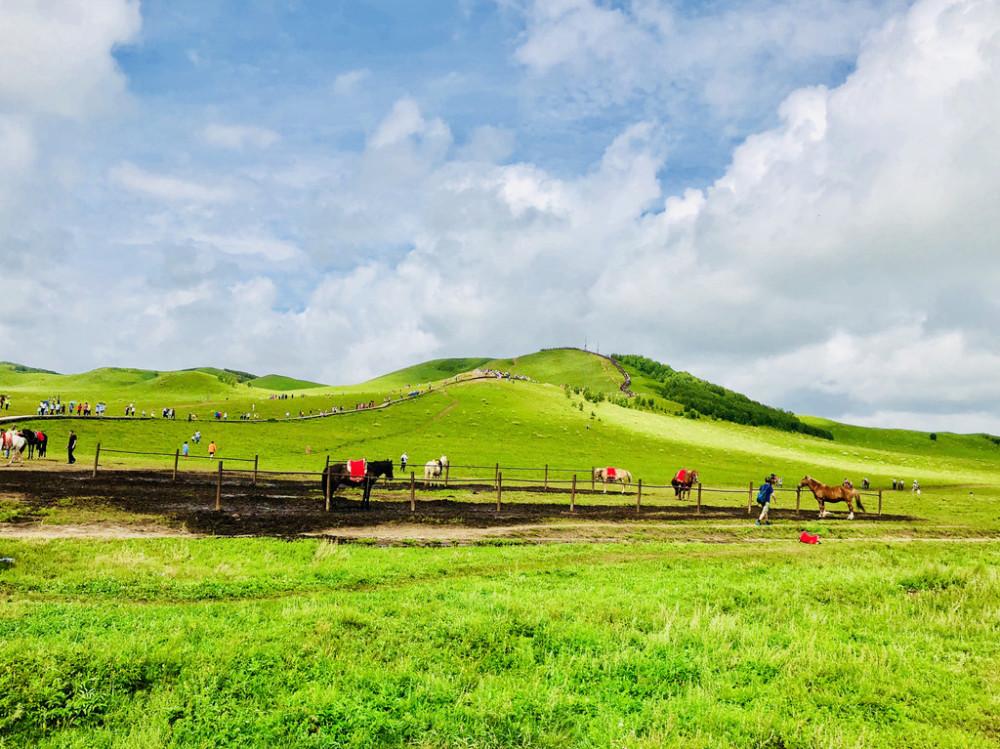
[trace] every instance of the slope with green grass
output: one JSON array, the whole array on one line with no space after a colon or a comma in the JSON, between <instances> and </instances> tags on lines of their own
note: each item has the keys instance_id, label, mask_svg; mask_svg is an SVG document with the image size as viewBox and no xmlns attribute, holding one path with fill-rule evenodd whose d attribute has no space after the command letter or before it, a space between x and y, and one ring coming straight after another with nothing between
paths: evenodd
<instances>
[{"instance_id":1,"label":"slope with green grass","mask_svg":"<svg viewBox=\"0 0 1000 749\"><path fill-rule=\"evenodd\" d=\"M1000 446L982 435L927 434L855 427L807 417L802 420L834 434L833 442L799 433L735 424L721 420L680 418L674 411L676 404L652 397L595 403L585 399L579 387L617 392L621 377L608 359L574 349L554 349L508 360L440 360L350 387L323 387L289 391L225 382L205 371L157 372L108 368L76 376L0 371L0 389L32 411L39 398L61 393L63 400L106 400L110 416L132 401L138 411L158 414L163 407L176 407L178 419L42 421L54 444L63 444L70 427L80 435L80 455L87 455L99 441L105 448L171 453L197 429L219 444L220 457L261 457L262 467L283 470L315 470L320 456L384 458L408 452L414 465L446 453L456 466L543 466L581 473L599 465L620 465L648 483L665 484L679 467L698 469L705 485L740 487L772 471L793 482L807 473L829 484L866 477L884 487L894 478L919 479L923 485L1000 485ZM450 380L473 365L509 371L535 380ZM399 399L416 379L448 375L419 385L424 394L414 399ZM388 407L356 410L359 404L383 405L389 399ZM238 421L241 413L252 414L251 422ZM216 412L228 415L225 422L215 421ZM343 408L345 413L317 417Z\"/></svg>"}]
</instances>

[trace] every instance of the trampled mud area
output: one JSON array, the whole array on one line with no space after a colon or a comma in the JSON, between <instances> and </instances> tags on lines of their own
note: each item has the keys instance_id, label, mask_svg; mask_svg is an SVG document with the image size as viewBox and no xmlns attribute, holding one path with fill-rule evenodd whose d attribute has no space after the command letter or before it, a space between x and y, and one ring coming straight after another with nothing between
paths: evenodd
<instances>
[{"instance_id":1,"label":"trampled mud area","mask_svg":"<svg viewBox=\"0 0 1000 749\"><path fill-rule=\"evenodd\" d=\"M360 489L342 489L333 496L329 511L318 477L258 477L255 483L250 474L227 475L220 486L214 474L141 470L90 470L58 464L34 463L0 469L0 537L44 537L260 536L286 538L321 537L348 542L439 545L515 542L617 541L653 537L699 540L732 540L732 529L752 523L745 504L725 506L702 505L700 514L693 503L642 502L634 491L616 498L586 489L575 492L542 487L521 487L502 498L498 509L496 488L487 484L457 484L434 488L420 487L412 501L408 483L376 485L368 507L363 506ZM797 516L792 509L774 509L770 514L776 526L783 520L803 521L812 511ZM913 521L917 519L898 515L865 515L865 522Z\"/></svg>"}]
</instances>

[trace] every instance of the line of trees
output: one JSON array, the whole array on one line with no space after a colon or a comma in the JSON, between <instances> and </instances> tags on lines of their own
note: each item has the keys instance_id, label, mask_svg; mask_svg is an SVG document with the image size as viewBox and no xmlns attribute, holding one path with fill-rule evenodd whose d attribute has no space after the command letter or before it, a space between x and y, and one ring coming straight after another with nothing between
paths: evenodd
<instances>
[{"instance_id":1,"label":"line of trees","mask_svg":"<svg viewBox=\"0 0 1000 749\"><path fill-rule=\"evenodd\" d=\"M790 432L798 432L830 440L835 439L829 430L805 424L790 412L764 405L743 395L698 378L688 373L677 371L666 365L639 355L622 355L614 354L613 357L623 364L643 373L659 383L662 397L680 404L693 419L702 414L735 423L753 426L766 426Z\"/></svg>"}]
</instances>

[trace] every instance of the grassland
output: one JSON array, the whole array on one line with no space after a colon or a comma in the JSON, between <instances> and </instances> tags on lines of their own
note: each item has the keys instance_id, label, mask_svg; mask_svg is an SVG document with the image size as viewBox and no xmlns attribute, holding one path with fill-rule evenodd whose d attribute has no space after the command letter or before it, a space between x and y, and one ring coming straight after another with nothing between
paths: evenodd
<instances>
[{"instance_id":1,"label":"grassland","mask_svg":"<svg viewBox=\"0 0 1000 749\"><path fill-rule=\"evenodd\" d=\"M544 535L573 543L538 543L538 531L522 530L477 546L337 545L318 538L283 541L264 538L24 539L3 534L23 497L0 496L0 555L17 559L0 576L0 747L993 747L1000 741L1000 475L997 445L982 435L873 430L802 417L834 433L835 440L680 416L642 377L632 381L651 405L639 408L585 400L580 391L617 392L617 373L583 352L556 350L510 360L443 360L349 387L230 378L222 370L161 373L116 369L71 376L0 368L0 391L13 395L12 414L46 397L107 402L112 416L131 403L156 419L25 420L51 434L55 463L70 427L79 432L82 463L102 444L102 464L165 467L165 457L103 453L109 447L172 454L195 429L219 445L222 459L260 455L262 468L315 471L326 457L396 457L405 450L416 464L446 452L455 466L548 466L586 473L594 465L622 465L650 484L665 483L679 467L699 468L706 486L744 488L774 470L791 486L806 472L830 483L867 476L879 488L897 478L921 480L922 494L888 493L886 507L907 520L787 518L763 529L737 518L672 523L652 515L588 533L568 520L553 522ZM129 520L102 512L98 497L86 510L56 506L40 524ZM533 381L454 380L469 365L520 373ZM819 547L796 542L802 529L822 534ZM353 404L388 399L389 407L354 412ZM315 415L342 404L349 412L328 417L286 418ZM167 405L177 409L176 421L157 415ZM777 507L788 509L792 494L782 492ZM413 388L426 394L400 401Z\"/></svg>"}]
</instances>

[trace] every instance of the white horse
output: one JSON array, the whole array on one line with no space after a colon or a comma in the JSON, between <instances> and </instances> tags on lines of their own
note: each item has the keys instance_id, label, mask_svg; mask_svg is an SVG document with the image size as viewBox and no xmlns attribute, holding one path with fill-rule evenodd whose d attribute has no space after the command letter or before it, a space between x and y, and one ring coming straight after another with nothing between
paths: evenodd
<instances>
[{"instance_id":1,"label":"white horse","mask_svg":"<svg viewBox=\"0 0 1000 749\"><path fill-rule=\"evenodd\" d=\"M23 459L22 454L27 444L27 440L18 433L12 430L9 430L4 432L0 433L0 450L8 451L10 457L6 465L10 466L15 460L23 465Z\"/></svg>"},{"instance_id":2,"label":"white horse","mask_svg":"<svg viewBox=\"0 0 1000 749\"><path fill-rule=\"evenodd\" d=\"M622 493L624 494L627 486L630 486L633 482L633 478L631 473L625 469L609 467L603 468L594 469L594 481L600 480L604 487L604 493L606 493L608 482L622 482Z\"/></svg>"},{"instance_id":3,"label":"white horse","mask_svg":"<svg viewBox=\"0 0 1000 749\"><path fill-rule=\"evenodd\" d=\"M439 459L429 461L425 465L425 470L424 474L425 480L425 485L429 484L435 479L440 479L444 470L450 465L447 456L442 455Z\"/></svg>"}]
</instances>

